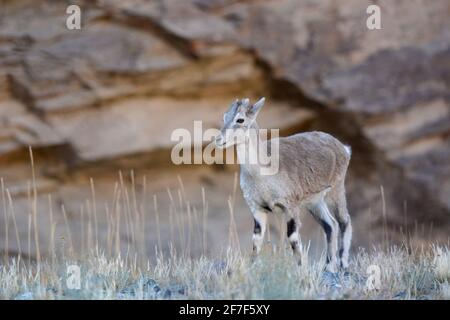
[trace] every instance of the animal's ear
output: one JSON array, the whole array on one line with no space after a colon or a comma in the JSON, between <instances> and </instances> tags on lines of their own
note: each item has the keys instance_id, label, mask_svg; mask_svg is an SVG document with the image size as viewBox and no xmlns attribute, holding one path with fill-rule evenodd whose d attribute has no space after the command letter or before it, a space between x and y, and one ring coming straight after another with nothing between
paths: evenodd
<instances>
[{"instance_id":1,"label":"animal's ear","mask_svg":"<svg viewBox=\"0 0 450 320\"><path fill-rule=\"evenodd\" d=\"M260 99L254 104L250 107L248 108L247 113L248 116L256 117L256 116L264 104L265 102L265 97L263 97Z\"/></svg>"}]
</instances>

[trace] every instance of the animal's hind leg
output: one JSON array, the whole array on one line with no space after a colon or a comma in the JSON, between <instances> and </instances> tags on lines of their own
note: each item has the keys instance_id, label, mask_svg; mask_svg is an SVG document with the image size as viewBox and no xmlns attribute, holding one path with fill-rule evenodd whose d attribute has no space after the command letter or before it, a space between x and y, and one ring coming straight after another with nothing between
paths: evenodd
<instances>
[{"instance_id":1,"label":"animal's hind leg","mask_svg":"<svg viewBox=\"0 0 450 320\"><path fill-rule=\"evenodd\" d=\"M351 244L352 236L352 227L351 220L350 216L348 212L344 186L342 187L338 195L336 203L336 217L339 225L340 233L340 243L339 254L341 267L345 269L348 268L349 262L349 252Z\"/></svg>"},{"instance_id":2,"label":"animal's hind leg","mask_svg":"<svg viewBox=\"0 0 450 320\"><path fill-rule=\"evenodd\" d=\"M310 207L309 211L322 227L326 235L327 245L327 263L326 270L332 272L337 272L337 263L338 227L337 222L332 215L329 210L327 205L324 200L320 200L318 203Z\"/></svg>"}]
</instances>

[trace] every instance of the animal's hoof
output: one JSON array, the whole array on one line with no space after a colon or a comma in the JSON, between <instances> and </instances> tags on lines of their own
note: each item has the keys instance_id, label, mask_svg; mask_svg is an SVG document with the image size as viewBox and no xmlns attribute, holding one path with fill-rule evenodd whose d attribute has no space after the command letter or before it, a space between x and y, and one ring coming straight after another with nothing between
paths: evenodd
<instances>
[{"instance_id":1,"label":"animal's hoof","mask_svg":"<svg viewBox=\"0 0 450 320\"><path fill-rule=\"evenodd\" d=\"M349 267L349 266L348 262L343 262L341 261L340 265L340 269L343 271L347 271Z\"/></svg>"},{"instance_id":2,"label":"animal's hoof","mask_svg":"<svg viewBox=\"0 0 450 320\"><path fill-rule=\"evenodd\" d=\"M343 276L346 278L350 278L352 275L353 274L346 270L343 270Z\"/></svg>"},{"instance_id":3,"label":"animal's hoof","mask_svg":"<svg viewBox=\"0 0 450 320\"><path fill-rule=\"evenodd\" d=\"M333 273L328 271L324 271L322 275L321 283L324 285L328 287L335 288L340 288L342 287L339 280L337 273Z\"/></svg>"},{"instance_id":4,"label":"animal's hoof","mask_svg":"<svg viewBox=\"0 0 450 320\"><path fill-rule=\"evenodd\" d=\"M336 265L331 263L328 263L325 268L325 271L331 273L336 274L338 271L338 269Z\"/></svg>"}]
</instances>

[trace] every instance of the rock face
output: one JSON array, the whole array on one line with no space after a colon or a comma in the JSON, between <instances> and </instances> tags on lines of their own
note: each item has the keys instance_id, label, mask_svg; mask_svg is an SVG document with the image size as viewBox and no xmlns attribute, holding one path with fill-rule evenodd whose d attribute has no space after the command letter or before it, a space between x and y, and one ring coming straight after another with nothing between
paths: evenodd
<instances>
[{"instance_id":1,"label":"rock face","mask_svg":"<svg viewBox=\"0 0 450 320\"><path fill-rule=\"evenodd\" d=\"M40 219L48 219L48 203L54 203L56 219L63 224L62 205L69 211L69 224L73 230L79 230L86 198L91 198L89 176L105 187L95 194L106 202L117 196L115 185L117 171L134 169L139 181L146 172L163 178L147 176L146 187L154 193L179 187L177 175L193 178L183 186L200 192L202 185L209 185L212 194L208 204L216 209L211 217L220 231L210 229L207 236L217 250L227 237L228 229L219 227L228 219L228 194L232 193L232 174L191 166L183 169L170 165L171 132L178 128L192 129L194 120L203 120L204 129L220 125L222 112L235 97L268 97L268 104L261 116L261 126L281 129L284 134L307 130L325 130L352 146L354 153L347 182L350 211L354 219L356 244L367 245L388 238L399 241L407 230L417 240L429 239L446 242L450 228L450 7L447 0L377 1L382 13L382 30L366 29L368 1L352 0L278 0L246 1L232 0L78 1L82 15L82 30L68 30L65 25L67 3L41 0L0 1L0 176L4 177L3 200L6 204L1 225L8 225L10 240L1 242L10 251L27 251L19 243L27 237L31 172L29 164L28 145L34 150ZM239 236L248 239L251 219L240 197L236 201ZM105 212L107 224L103 241L111 245L113 224ZM41 223L38 231L42 239L49 239L49 224ZM18 238L12 235L12 211L19 221ZM157 213L151 204L136 210L153 217ZM136 182L126 179L119 184L125 188ZM78 243L85 243L88 234L79 235ZM7 200L8 191L16 204L14 208ZM156 236L148 236L143 242L157 241ZM57 224L55 233L68 231ZM117 241L126 243L127 232ZM26 253L35 256L35 246ZM91 202L84 210L93 211ZM163 230L171 229L168 225L160 225ZM54 198L45 199L48 192Z\"/></svg>"}]
</instances>

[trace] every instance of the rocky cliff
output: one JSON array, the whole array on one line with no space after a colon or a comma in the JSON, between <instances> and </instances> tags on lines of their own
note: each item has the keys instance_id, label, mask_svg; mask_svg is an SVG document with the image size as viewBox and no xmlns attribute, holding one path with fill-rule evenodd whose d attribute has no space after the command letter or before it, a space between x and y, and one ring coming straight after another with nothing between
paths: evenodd
<instances>
[{"instance_id":1,"label":"rocky cliff","mask_svg":"<svg viewBox=\"0 0 450 320\"><path fill-rule=\"evenodd\" d=\"M415 240L447 240L450 229L450 5L447 0L372 1L380 6L382 14L382 30L368 30L366 8L373 2L356 0L255 0L247 1L231 0L77 1L81 9L81 30L67 30L66 25L68 1L4 0L0 3L0 174L3 178L2 246L13 253L19 250L34 257L35 245L25 248L33 207L33 186L37 190L38 233L45 249L51 234L50 210L55 221L56 237L64 238L66 230L62 208L66 209L74 240L87 247L86 213L94 211L90 177L96 186L95 196L106 223L98 237L109 242L108 202L116 197L118 170L125 172L118 184L140 189L139 202L153 202L153 193L160 199L158 225L162 231L150 230L144 240L152 247L156 241L164 242L178 232L171 229L167 212L174 202L167 194L166 188L183 189L185 199L193 206L202 207L201 187L206 187L211 222L207 235L211 242L210 250L219 248L228 237L228 195L232 194L234 167L187 166L182 168L170 165L171 133L176 128L193 129L193 120L202 120L205 127L220 127L222 112L235 97L267 97L267 107L261 114L262 126L282 129L283 134L312 130L331 132L354 149L347 183L350 210L354 220L356 244L368 245L387 238L396 242L408 233ZM238 231L244 242L250 237L251 218L239 195L235 204ZM138 212L153 219L158 210L146 203ZM36 179L33 183L28 146L33 148ZM133 241L124 230L121 247ZM306 227L306 234L314 234L316 226ZM13 211L19 235L14 237ZM5 240L6 224L10 240Z\"/></svg>"}]
</instances>

